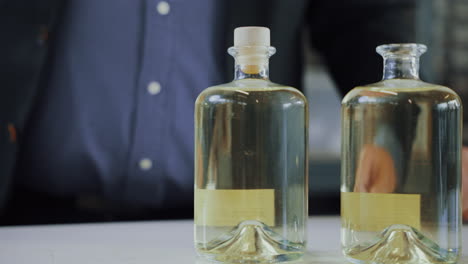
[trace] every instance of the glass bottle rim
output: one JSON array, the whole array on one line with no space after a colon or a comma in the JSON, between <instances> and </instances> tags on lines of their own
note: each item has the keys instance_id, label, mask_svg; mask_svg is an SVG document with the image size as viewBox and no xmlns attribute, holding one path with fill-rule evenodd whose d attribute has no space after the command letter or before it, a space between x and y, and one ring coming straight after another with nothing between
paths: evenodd
<instances>
[{"instance_id":1,"label":"glass bottle rim","mask_svg":"<svg viewBox=\"0 0 468 264\"><path fill-rule=\"evenodd\" d=\"M395 56L416 56L418 57L427 51L427 46L423 44L415 43L393 43L389 44L386 44L377 46L376 48L376 52L382 56L384 57Z\"/></svg>"},{"instance_id":2,"label":"glass bottle rim","mask_svg":"<svg viewBox=\"0 0 468 264\"><path fill-rule=\"evenodd\" d=\"M276 53L276 48L272 46L233 46L228 48L228 52L231 56L235 57L239 54L239 50L243 49L244 50L249 50L250 55L251 55L255 53L260 54L264 54L270 57Z\"/></svg>"}]
</instances>

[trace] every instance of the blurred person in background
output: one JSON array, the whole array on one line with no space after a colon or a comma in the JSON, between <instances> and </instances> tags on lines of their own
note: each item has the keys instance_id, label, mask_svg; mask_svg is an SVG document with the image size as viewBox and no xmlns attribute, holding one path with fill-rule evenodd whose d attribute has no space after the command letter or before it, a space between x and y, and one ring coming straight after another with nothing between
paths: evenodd
<instances>
[{"instance_id":1,"label":"blurred person in background","mask_svg":"<svg viewBox=\"0 0 468 264\"><path fill-rule=\"evenodd\" d=\"M306 26L312 44L322 55L334 79L343 93L357 85L378 81L381 76L381 59L374 52L376 46L383 43L415 41L414 17L416 12L414 1L310 1L252 0L222 1L211 0L189 1L153 0L149 1L37 0L2 0L0 4L0 26L2 30L0 77L2 86L0 100L0 203L3 224L16 224L178 218L192 217L193 177L193 105L197 95L208 86L228 81L232 78L233 62L224 51L231 45L234 27L253 25L270 27L272 34L272 44L279 50L271 62L270 71L273 81L301 88L302 73L301 34ZM335 207L339 211L337 204L324 204Z\"/></svg>"},{"instance_id":2,"label":"blurred person in background","mask_svg":"<svg viewBox=\"0 0 468 264\"><path fill-rule=\"evenodd\" d=\"M463 112L463 142L464 146L462 151L463 175L463 216L465 220L468 220L468 146L468 104L468 0L435 0L427 1L419 0L417 4L417 15L418 19L416 28L419 41L428 44L428 53L422 57L421 72L422 78L428 82L446 85L456 91L461 98L464 105Z\"/></svg>"}]
</instances>

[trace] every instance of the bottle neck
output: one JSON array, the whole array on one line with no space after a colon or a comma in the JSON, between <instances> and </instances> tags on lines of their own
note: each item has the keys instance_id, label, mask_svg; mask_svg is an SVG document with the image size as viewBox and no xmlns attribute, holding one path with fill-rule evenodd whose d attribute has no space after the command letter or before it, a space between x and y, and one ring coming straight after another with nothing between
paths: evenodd
<instances>
[{"instance_id":1,"label":"bottle neck","mask_svg":"<svg viewBox=\"0 0 468 264\"><path fill-rule=\"evenodd\" d=\"M269 80L269 57L275 53L275 49L273 47L265 46L243 46L241 47L231 47L228 51L235 59L235 64L234 81L238 80L247 79L254 79Z\"/></svg>"},{"instance_id":2,"label":"bottle neck","mask_svg":"<svg viewBox=\"0 0 468 264\"><path fill-rule=\"evenodd\" d=\"M257 64L248 64L240 63L236 60L234 76L234 80L248 79L256 79L269 80L269 74L268 59L266 59L266 62Z\"/></svg>"},{"instance_id":3,"label":"bottle neck","mask_svg":"<svg viewBox=\"0 0 468 264\"><path fill-rule=\"evenodd\" d=\"M385 56L384 61L383 80L396 79L410 79L419 80L419 56L403 55L398 55L396 56Z\"/></svg>"}]
</instances>

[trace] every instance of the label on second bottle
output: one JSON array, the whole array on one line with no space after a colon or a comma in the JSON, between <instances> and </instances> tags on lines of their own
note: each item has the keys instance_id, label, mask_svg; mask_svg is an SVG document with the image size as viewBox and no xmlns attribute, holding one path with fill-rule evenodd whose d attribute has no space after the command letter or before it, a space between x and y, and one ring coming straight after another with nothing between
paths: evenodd
<instances>
[{"instance_id":1,"label":"label on second bottle","mask_svg":"<svg viewBox=\"0 0 468 264\"><path fill-rule=\"evenodd\" d=\"M407 225L420 230L420 194L400 194L348 192L341 192L341 214L343 227L358 231L381 231L391 225L396 224Z\"/></svg>"},{"instance_id":2,"label":"label on second bottle","mask_svg":"<svg viewBox=\"0 0 468 264\"><path fill-rule=\"evenodd\" d=\"M269 226L274 226L275 220L275 209L274 198L275 196L274 189L259 189L237 190L217 190L195 189L195 224L207 226L236 226L241 222L247 220L254 220L262 222Z\"/></svg>"}]
</instances>

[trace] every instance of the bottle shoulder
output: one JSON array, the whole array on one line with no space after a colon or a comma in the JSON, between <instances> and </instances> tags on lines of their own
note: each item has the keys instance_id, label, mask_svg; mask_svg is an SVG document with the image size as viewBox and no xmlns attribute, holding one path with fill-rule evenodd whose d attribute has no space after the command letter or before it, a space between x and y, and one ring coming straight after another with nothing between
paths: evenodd
<instances>
[{"instance_id":1,"label":"bottle shoulder","mask_svg":"<svg viewBox=\"0 0 468 264\"><path fill-rule=\"evenodd\" d=\"M202 91L195 102L200 103L204 101L214 102L215 101L219 102L229 100L227 101L236 100L249 100L253 98L259 98L271 100L272 102L283 101L295 101L307 104L307 100L300 90L293 87L274 83L267 80L253 80L245 79L209 87Z\"/></svg>"},{"instance_id":2,"label":"bottle shoulder","mask_svg":"<svg viewBox=\"0 0 468 264\"><path fill-rule=\"evenodd\" d=\"M394 103L401 101L415 100L436 103L434 104L453 101L456 104L461 104L461 101L456 92L449 88L444 86L428 83L417 80L404 80L394 79L392 80L387 80L363 86L356 87L346 94L342 101L342 105L346 105L372 103Z\"/></svg>"}]
</instances>

